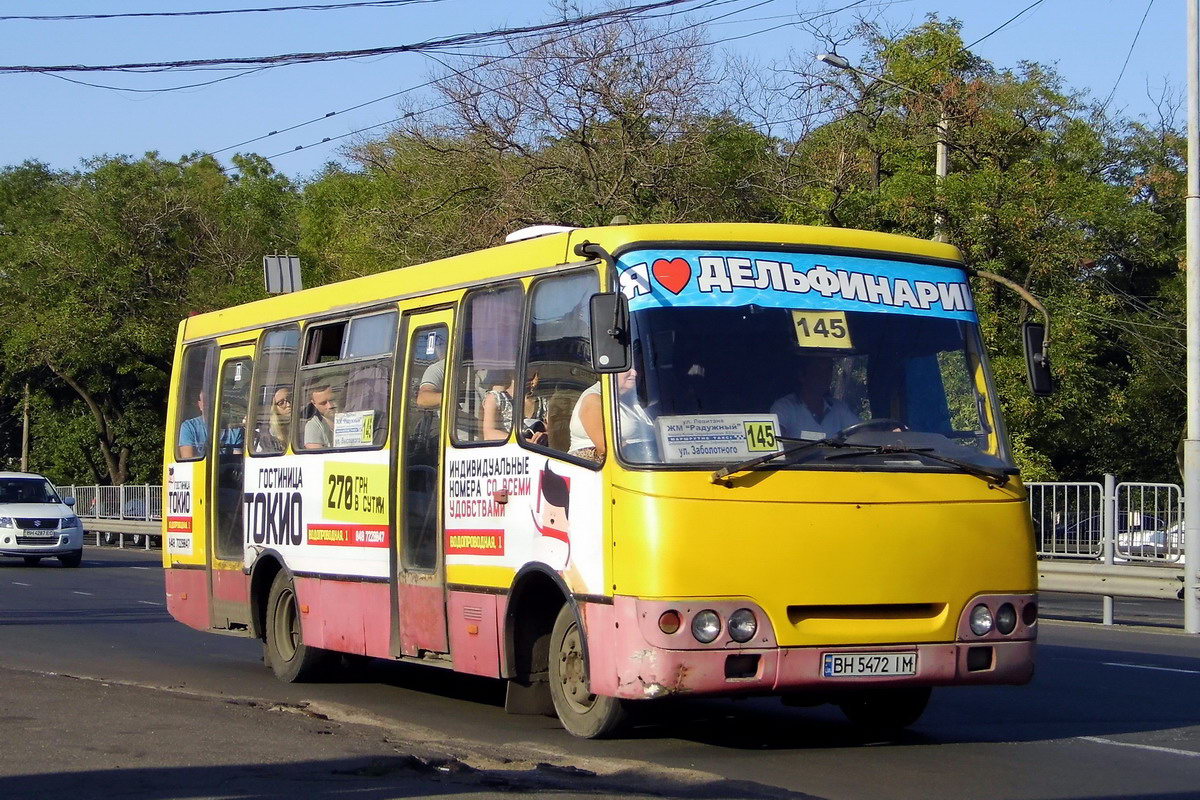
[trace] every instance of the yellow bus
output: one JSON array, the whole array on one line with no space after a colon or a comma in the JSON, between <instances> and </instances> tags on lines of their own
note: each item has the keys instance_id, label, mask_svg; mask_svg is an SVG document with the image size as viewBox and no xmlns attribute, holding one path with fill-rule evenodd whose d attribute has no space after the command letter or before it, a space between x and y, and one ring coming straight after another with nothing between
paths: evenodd
<instances>
[{"instance_id":1,"label":"yellow bus","mask_svg":"<svg viewBox=\"0 0 1200 800\"><path fill-rule=\"evenodd\" d=\"M678 224L526 229L503 246L188 317L180 324L166 434L164 556L171 615L194 628L262 639L266 664L284 681L305 680L342 653L414 662L507 681L507 708L514 713L554 713L572 734L594 738L615 732L632 702L682 695L770 694L792 704L836 703L855 723L897 729L918 719L934 685L1021 684L1032 677L1037 615L1034 543L1025 495L1013 464L961 254L952 245L864 231L764 224Z\"/></svg>"}]
</instances>

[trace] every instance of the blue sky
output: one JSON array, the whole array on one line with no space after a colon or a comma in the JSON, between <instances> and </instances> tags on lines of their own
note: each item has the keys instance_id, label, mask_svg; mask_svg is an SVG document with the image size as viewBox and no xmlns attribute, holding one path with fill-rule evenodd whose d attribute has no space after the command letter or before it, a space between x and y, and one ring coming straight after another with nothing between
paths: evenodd
<instances>
[{"instance_id":1,"label":"blue sky","mask_svg":"<svg viewBox=\"0 0 1200 800\"><path fill-rule=\"evenodd\" d=\"M141 154L152 149L171 159L193 151L213 151L419 84L426 79L433 64L419 54L401 54L355 61L301 65L272 69L205 87L161 93L136 93L86 87L43 74L0 74L5 121L0 139L0 166L37 158L57 168L73 168L90 155ZM544 0L443 0L390 8L251 14L197 18L60 21L0 20L0 62L4 65L90 64L261 55L388 46L466 32L546 21L553 13L553 4ZM1069 84L1103 99L1112 90L1148 4L1147 0L1047 0L976 47L974 51L1003 67L1025 59L1056 65ZM1186 86L1186 4L1178 0L1155 0L1111 104L1131 116L1155 114L1148 94L1156 94L1165 81L1181 93ZM394 119L398 101L392 98L242 147L271 157L280 170L301 179L337 157L346 133ZM0 8L3 15L198 10L295 5L339 0L103 0L8 0ZM1034 0L903 0L882 7L884 19L896 26L920 23L928 12L962 20L967 43L984 36ZM717 10L748 9L710 31L711 40L749 33L781 23L773 17L847 5L847 0L758 0L745 0ZM716 46L763 62L814 46L811 37L793 28L784 28ZM176 86L228 73L190 72L158 76L71 73L73 79L132 88ZM578 0L585 11L601 7L595 0Z\"/></svg>"}]
</instances>

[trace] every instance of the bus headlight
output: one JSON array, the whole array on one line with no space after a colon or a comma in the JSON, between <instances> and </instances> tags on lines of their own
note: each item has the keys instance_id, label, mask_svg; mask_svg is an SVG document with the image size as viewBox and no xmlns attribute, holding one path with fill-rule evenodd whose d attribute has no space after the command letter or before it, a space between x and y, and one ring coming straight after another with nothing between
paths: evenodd
<instances>
[{"instance_id":1,"label":"bus headlight","mask_svg":"<svg viewBox=\"0 0 1200 800\"><path fill-rule=\"evenodd\" d=\"M728 621L728 631L731 638L738 643L745 643L754 637L757 631L757 622L754 614L750 609L742 608L732 613Z\"/></svg>"},{"instance_id":2,"label":"bus headlight","mask_svg":"<svg viewBox=\"0 0 1200 800\"><path fill-rule=\"evenodd\" d=\"M1011 603L1004 603L997 611L995 619L996 628L1002 634L1007 635L1012 633L1016 626L1017 621L1017 617L1015 609Z\"/></svg>"},{"instance_id":3,"label":"bus headlight","mask_svg":"<svg viewBox=\"0 0 1200 800\"><path fill-rule=\"evenodd\" d=\"M719 615L713 610L703 610L694 616L691 625L692 634L697 641L706 644L715 640L721 632L721 623Z\"/></svg>"},{"instance_id":4,"label":"bus headlight","mask_svg":"<svg viewBox=\"0 0 1200 800\"><path fill-rule=\"evenodd\" d=\"M973 633L978 636L985 636L993 630L994 622L990 609L985 604L979 604L973 608L970 617L970 627Z\"/></svg>"}]
</instances>

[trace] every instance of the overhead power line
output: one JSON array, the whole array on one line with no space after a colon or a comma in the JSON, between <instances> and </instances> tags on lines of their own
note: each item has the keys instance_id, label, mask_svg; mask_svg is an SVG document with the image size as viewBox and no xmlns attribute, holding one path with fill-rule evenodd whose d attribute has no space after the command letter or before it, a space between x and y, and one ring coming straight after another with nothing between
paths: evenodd
<instances>
[{"instance_id":1,"label":"overhead power line","mask_svg":"<svg viewBox=\"0 0 1200 800\"><path fill-rule=\"evenodd\" d=\"M297 129L386 100L394 98L435 84L438 79L431 79L420 83L311 118L240 142L207 152L206 155L215 155ZM298 146L295 150L303 149L360 133L381 126L398 122L420 113L426 113L446 107L449 103L443 103L414 113L391 119L333 137L328 137L310 144ZM746 7L729 12L647 39L647 42L726 18L777 1L773 0L761 0ZM478 69L498 63L521 58L544 44L542 40L524 49L504 55L487 55L470 69ZM727 5L747 0L708 0L690 11ZM677 15L684 12L676 10L652 17ZM451 73L462 76L467 68L460 70L450 68ZM524 81L523 79L499 88L510 88ZM850 5L859 5L867 0L857 0ZM587 31L587 26L581 26L581 31Z\"/></svg>"},{"instance_id":2,"label":"overhead power line","mask_svg":"<svg viewBox=\"0 0 1200 800\"><path fill-rule=\"evenodd\" d=\"M1102 104L1102 108L1106 109L1113 98L1122 79L1140 36L1147 18L1154 4L1154 0L1149 0L1147 6L1136 31L1121 68L1112 88Z\"/></svg>"},{"instance_id":3,"label":"overhead power line","mask_svg":"<svg viewBox=\"0 0 1200 800\"><path fill-rule=\"evenodd\" d=\"M384 8L415 4L440 2L444 0L362 0L356 2L321 4L214 10L142 12L95 14L43 15L0 15L0 21L56 21L97 20L156 17L193 17L272 12L340 10L354 8Z\"/></svg>"},{"instance_id":4,"label":"overhead power line","mask_svg":"<svg viewBox=\"0 0 1200 800\"><path fill-rule=\"evenodd\" d=\"M279 55L94 65L12 65L0 66L0 73L125 72L162 72L188 68L231 68L250 65L282 66L294 64L353 59L410 52L449 50L466 45L478 45L575 26L598 20L634 17L652 10L696 2L696 0L658 0L658 1L603 11L549 23L528 26L462 34L403 45L349 50L283 54Z\"/></svg>"},{"instance_id":5,"label":"overhead power line","mask_svg":"<svg viewBox=\"0 0 1200 800\"><path fill-rule=\"evenodd\" d=\"M268 160L273 160L283 156L357 135L381 127L398 123L411 118L447 107L452 104L448 101L415 111L411 111L394 118L372 124L334 136L328 136L318 140L267 156ZM651 37L650 41L691 28L696 27L765 5L775 0L765 0L744 8L689 25L677 30ZM805 18L795 20L797 24L801 24L838 13L864 4L868 0L854 0L836 9L816 12ZM524 77L499 87L492 87L475 92L471 96L478 96L488 91L496 91L511 88L529 80L531 76ZM714 45L774 30L780 26L772 26L752 33L728 37L709 43ZM300 123L284 130L291 130L333 116L335 112L331 112L323 117ZM274 133L215 151L211 154L217 153L266 138ZM661 53L676 49L672 47L640 54L645 55ZM571 64L550 71L546 74L569 69ZM704 5L723 5L729 0L722 0L718 2L711 2ZM492 59L498 61L515 56L506 56ZM355 107L361 107L377 101L368 101ZM395 93L391 96L420 87L410 87L410 89ZM420 86L429 85L431 81Z\"/></svg>"}]
</instances>

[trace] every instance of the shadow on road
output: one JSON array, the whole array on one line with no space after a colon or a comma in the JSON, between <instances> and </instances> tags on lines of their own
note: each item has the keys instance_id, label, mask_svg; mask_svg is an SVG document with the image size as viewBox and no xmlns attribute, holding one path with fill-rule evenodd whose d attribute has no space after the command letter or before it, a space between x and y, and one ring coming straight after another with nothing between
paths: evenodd
<instances>
[{"instance_id":1,"label":"shadow on road","mask_svg":"<svg viewBox=\"0 0 1200 800\"><path fill-rule=\"evenodd\" d=\"M683 779L631 770L600 775L588 770L538 763L479 769L452 758L423 758L411 755L298 761L272 764L254 763L193 767L138 767L0 777L0 797L83 800L118 796L149 800L170 800L181 797L217 797L241 800L347 798L362 800L429 797L517 795L620 798L631 800L642 797L712 800L809 800L817 797L750 781Z\"/></svg>"}]
</instances>

